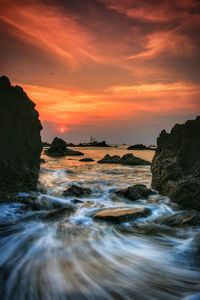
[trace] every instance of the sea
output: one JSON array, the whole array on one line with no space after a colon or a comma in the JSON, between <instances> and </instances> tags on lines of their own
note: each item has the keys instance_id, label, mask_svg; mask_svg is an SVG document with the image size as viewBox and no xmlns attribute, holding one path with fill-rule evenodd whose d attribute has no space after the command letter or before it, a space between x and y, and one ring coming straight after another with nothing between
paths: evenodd
<instances>
[{"instance_id":1,"label":"sea","mask_svg":"<svg viewBox=\"0 0 200 300\"><path fill-rule=\"evenodd\" d=\"M154 155L154 151L145 150L139 151L130 151L124 146L105 148L80 147L75 149L83 152L85 157L93 158L95 162L81 162L79 156L68 156L60 158L54 158L42 155L45 161L41 166L37 193L21 191L8 201L1 199L0 206L0 300L7 300L106 300L117 299L130 300L166 300L195 300L200 299L200 227L182 222L194 213L175 204L167 197L160 195L157 191L146 199L140 199L132 201L117 195L115 191L137 184L143 184L150 188L152 176L150 166L131 166L115 164L100 164L96 162L108 154L121 156L127 153L132 153L141 158L151 161ZM114 208L122 209L144 207L151 211L150 215L122 222L115 223L95 220L93 216L98 210ZM91 189L91 194L82 197L64 196L64 192L70 185L77 185L81 187ZM72 213L57 216L55 211L68 205L72 205L74 209ZM32 204L36 200L37 208ZM170 223L170 218L175 221Z\"/></svg>"}]
</instances>

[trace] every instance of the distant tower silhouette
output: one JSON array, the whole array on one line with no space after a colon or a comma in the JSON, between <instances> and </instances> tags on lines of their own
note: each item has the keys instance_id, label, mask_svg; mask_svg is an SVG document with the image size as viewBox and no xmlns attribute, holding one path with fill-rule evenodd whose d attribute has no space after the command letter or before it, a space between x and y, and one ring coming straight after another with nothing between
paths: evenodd
<instances>
[{"instance_id":1,"label":"distant tower silhouette","mask_svg":"<svg viewBox=\"0 0 200 300\"><path fill-rule=\"evenodd\" d=\"M92 143L97 140L92 136L91 135L90 142L91 143Z\"/></svg>"}]
</instances>

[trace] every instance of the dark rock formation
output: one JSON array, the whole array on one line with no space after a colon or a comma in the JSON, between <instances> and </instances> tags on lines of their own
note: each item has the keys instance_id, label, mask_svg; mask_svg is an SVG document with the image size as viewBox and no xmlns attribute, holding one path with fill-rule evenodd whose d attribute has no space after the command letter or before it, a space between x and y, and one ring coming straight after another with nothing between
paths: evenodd
<instances>
[{"instance_id":1,"label":"dark rock formation","mask_svg":"<svg viewBox=\"0 0 200 300\"><path fill-rule=\"evenodd\" d=\"M75 185L72 185L66 189L63 193L64 196L74 196L78 197L87 196L91 194L91 190L90 188L86 188Z\"/></svg>"},{"instance_id":2,"label":"dark rock formation","mask_svg":"<svg viewBox=\"0 0 200 300\"><path fill-rule=\"evenodd\" d=\"M91 162L95 161L91 158L83 158L78 161L85 162Z\"/></svg>"},{"instance_id":3,"label":"dark rock formation","mask_svg":"<svg viewBox=\"0 0 200 300\"><path fill-rule=\"evenodd\" d=\"M64 219L68 217L76 210L75 206L71 205L67 205L67 206L53 210L49 212L43 217L42 218L43 221L51 222L56 221L61 221L59 220Z\"/></svg>"},{"instance_id":4,"label":"dark rock formation","mask_svg":"<svg viewBox=\"0 0 200 300\"><path fill-rule=\"evenodd\" d=\"M110 146L106 143L106 141L99 142L97 141L92 141L94 142L84 143L80 143L77 145L72 144L74 148L75 147L112 147Z\"/></svg>"},{"instance_id":5,"label":"dark rock formation","mask_svg":"<svg viewBox=\"0 0 200 300\"><path fill-rule=\"evenodd\" d=\"M66 154L66 143L65 141L61 139L56 137L52 142L49 148L50 149L45 150L45 154L46 154L50 156L65 156Z\"/></svg>"},{"instance_id":6,"label":"dark rock formation","mask_svg":"<svg viewBox=\"0 0 200 300\"><path fill-rule=\"evenodd\" d=\"M43 147L50 147L51 145L51 144L47 142L43 142Z\"/></svg>"},{"instance_id":7,"label":"dark rock formation","mask_svg":"<svg viewBox=\"0 0 200 300\"><path fill-rule=\"evenodd\" d=\"M129 150L156 150L152 148L144 145L142 144L136 144L132 146L130 146L126 149Z\"/></svg>"},{"instance_id":8,"label":"dark rock formation","mask_svg":"<svg viewBox=\"0 0 200 300\"><path fill-rule=\"evenodd\" d=\"M155 193L150 189L148 189L145 185L141 184L137 184L132 186L131 186L125 189L123 189L116 191L116 194L121 197L124 197L130 200L134 201L140 199L144 199L148 197L150 195Z\"/></svg>"},{"instance_id":9,"label":"dark rock formation","mask_svg":"<svg viewBox=\"0 0 200 300\"><path fill-rule=\"evenodd\" d=\"M141 207L133 208L125 207L119 208L115 208L111 207L113 208L107 208L99 211L95 213L93 217L95 220L99 220L104 221L116 223L127 221L132 221L138 218L146 217L146 216L150 215L151 211L147 208Z\"/></svg>"},{"instance_id":10,"label":"dark rock formation","mask_svg":"<svg viewBox=\"0 0 200 300\"><path fill-rule=\"evenodd\" d=\"M46 154L46 155L54 157L71 156L79 156L84 155L83 153L79 151L75 151L71 149L67 148L67 145L65 141L61 139L56 137L52 142L50 148L49 148L43 152Z\"/></svg>"},{"instance_id":11,"label":"dark rock formation","mask_svg":"<svg viewBox=\"0 0 200 300\"><path fill-rule=\"evenodd\" d=\"M111 147L105 142L107 141L97 142L99 141L94 141L90 143L85 146L98 147Z\"/></svg>"},{"instance_id":12,"label":"dark rock formation","mask_svg":"<svg viewBox=\"0 0 200 300\"><path fill-rule=\"evenodd\" d=\"M84 156L84 152L83 154L82 152L77 150L73 150L69 148L66 148L66 154L64 155L69 156Z\"/></svg>"},{"instance_id":13,"label":"dark rock formation","mask_svg":"<svg viewBox=\"0 0 200 300\"><path fill-rule=\"evenodd\" d=\"M153 160L151 169L152 171L152 187L160 191L161 194L169 196L174 202L186 207L200 210L200 117L197 117L196 120L190 120L181 125L178 124L174 126L170 133L163 130L157 140L157 149Z\"/></svg>"},{"instance_id":14,"label":"dark rock formation","mask_svg":"<svg viewBox=\"0 0 200 300\"><path fill-rule=\"evenodd\" d=\"M3 75L0 79L0 139L1 143L0 152L0 188L1 192L10 192L24 190L32 190L36 189L40 164L40 156L42 149L42 144L40 134L42 127L38 117L38 113L35 109L35 105L28 97L21 87L17 86L12 86L8 78Z\"/></svg>"},{"instance_id":15,"label":"dark rock formation","mask_svg":"<svg viewBox=\"0 0 200 300\"><path fill-rule=\"evenodd\" d=\"M47 162L42 158L40 158L40 164Z\"/></svg>"},{"instance_id":16,"label":"dark rock formation","mask_svg":"<svg viewBox=\"0 0 200 300\"><path fill-rule=\"evenodd\" d=\"M121 157L117 155L111 156L108 154L102 159L97 162L99 163L115 163L127 165L150 165L150 162L147 161L143 159L137 157L130 153L126 154L122 157Z\"/></svg>"}]
</instances>

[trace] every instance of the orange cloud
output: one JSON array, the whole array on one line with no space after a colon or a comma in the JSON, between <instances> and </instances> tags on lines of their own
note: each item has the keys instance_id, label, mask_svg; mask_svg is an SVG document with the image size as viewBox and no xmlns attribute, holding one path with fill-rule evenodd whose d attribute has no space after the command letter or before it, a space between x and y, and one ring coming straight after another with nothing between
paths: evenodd
<instances>
[{"instance_id":1,"label":"orange cloud","mask_svg":"<svg viewBox=\"0 0 200 300\"><path fill-rule=\"evenodd\" d=\"M8 75L14 81L22 86L31 98L36 102L42 121L51 123L50 129L62 134L73 132L74 128L78 128L83 131L85 126L101 128L102 124L113 124L113 128L127 123L128 128L146 120L167 116L190 116L198 113L200 95L199 84L199 71L197 67L200 57L199 19L200 3L194 0L160 1L155 2L142 0L133 0L51 1L46 2L39 0L22 1L18 0L1 0L0 21L3 26L0 27L0 63L2 72Z\"/></svg>"},{"instance_id":2,"label":"orange cloud","mask_svg":"<svg viewBox=\"0 0 200 300\"><path fill-rule=\"evenodd\" d=\"M20 5L8 0L9 1L3 1L3 8L0 14L0 19L15 29L15 34L20 38L31 44L33 44L47 52L58 56L72 67L77 67L79 64L84 63L89 60L97 62L101 62L102 60L94 46L92 38L78 23L76 19L69 14L68 15L64 14L57 8L53 6L43 4L39 2L34 2Z\"/></svg>"},{"instance_id":3,"label":"orange cloud","mask_svg":"<svg viewBox=\"0 0 200 300\"><path fill-rule=\"evenodd\" d=\"M37 107L39 110L42 121L50 120L55 123L58 132L64 132L69 130L75 126L85 123L91 124L97 122L111 122L115 123L126 119L137 118L146 118L146 114L163 115L167 114L172 115L178 111L194 114L198 107L198 103L193 99L200 99L200 89L198 85L182 82L166 84L161 83L126 86L114 86L98 93L87 93L83 91L75 90L65 90L26 85L25 89L30 97L37 103Z\"/></svg>"},{"instance_id":4,"label":"orange cloud","mask_svg":"<svg viewBox=\"0 0 200 300\"><path fill-rule=\"evenodd\" d=\"M137 54L129 56L128 59L133 60L131 59L144 58L151 58L156 56L162 53L167 53L168 55L181 56L192 55L194 51L195 47L191 42L188 37L187 37L174 30L175 31L159 32L153 33L146 37L145 46L145 50L140 52Z\"/></svg>"}]
</instances>

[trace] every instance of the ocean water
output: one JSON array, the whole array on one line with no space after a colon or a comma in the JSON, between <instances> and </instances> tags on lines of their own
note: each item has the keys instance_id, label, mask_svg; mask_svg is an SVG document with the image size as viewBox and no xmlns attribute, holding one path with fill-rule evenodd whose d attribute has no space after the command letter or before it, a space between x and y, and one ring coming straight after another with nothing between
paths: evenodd
<instances>
[{"instance_id":1,"label":"ocean water","mask_svg":"<svg viewBox=\"0 0 200 300\"><path fill-rule=\"evenodd\" d=\"M161 221L168 216L171 216L178 212L185 214L189 213L173 203L166 197L157 194L133 202L119 197L115 193L116 189L125 188L134 184L141 183L151 187L151 174L149 166L129 166L109 164L100 164L96 162L108 153L122 155L128 153L133 153L137 156L151 161L155 151L127 151L125 146L116 148L75 148L85 153L85 157L92 157L95 162L79 162L80 157L51 158L43 155L46 162L41 165L38 194L20 193L18 202L14 199L8 203L1 201L0 206L0 300L26 300L107 299L142 299L146 300L165 299L185 299L189 300L200 299L200 228L196 226L170 226ZM114 207L126 207L131 208L143 206L151 209L151 214L147 217L117 224L95 221L91 215L100 209ZM72 197L63 197L63 191L72 184L84 187L89 187L92 191L91 195L82 198ZM63 207L71 203L75 210L72 214L50 218L45 217L57 207ZM37 208L33 208L29 203L30 196L39 203Z\"/></svg>"}]
</instances>

